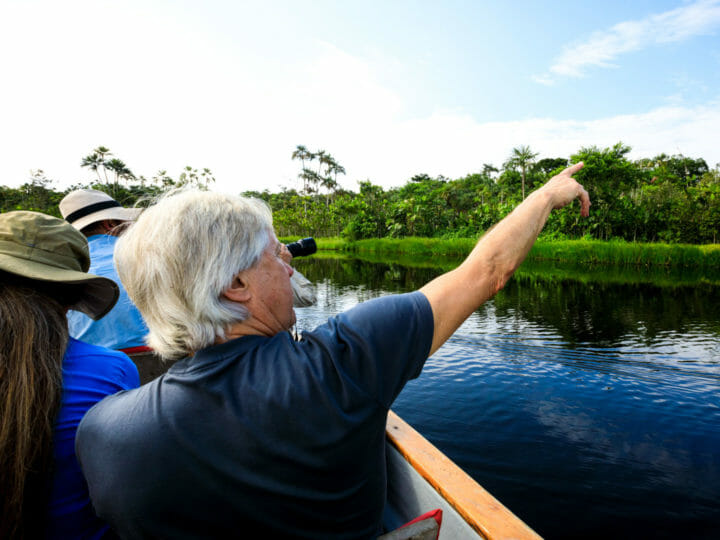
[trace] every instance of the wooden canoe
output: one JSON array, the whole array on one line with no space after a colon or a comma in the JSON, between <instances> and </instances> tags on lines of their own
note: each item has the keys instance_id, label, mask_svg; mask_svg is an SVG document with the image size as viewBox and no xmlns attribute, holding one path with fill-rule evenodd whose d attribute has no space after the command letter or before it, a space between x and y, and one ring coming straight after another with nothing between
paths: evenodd
<instances>
[{"instance_id":1,"label":"wooden canoe","mask_svg":"<svg viewBox=\"0 0 720 540\"><path fill-rule=\"evenodd\" d=\"M429 511L438 508L443 510L439 540L485 539L489 540L512 539L537 539L541 537L536 533L396 414L390 410L387 423L388 499L384 520L385 530L392 530Z\"/></svg>"}]
</instances>

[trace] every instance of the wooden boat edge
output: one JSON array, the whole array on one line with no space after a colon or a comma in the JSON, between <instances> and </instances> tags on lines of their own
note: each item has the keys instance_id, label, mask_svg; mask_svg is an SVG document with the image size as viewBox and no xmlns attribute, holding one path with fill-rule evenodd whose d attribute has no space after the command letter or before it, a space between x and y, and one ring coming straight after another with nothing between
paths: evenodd
<instances>
[{"instance_id":1,"label":"wooden boat edge","mask_svg":"<svg viewBox=\"0 0 720 540\"><path fill-rule=\"evenodd\" d=\"M392 411L389 410L386 431L388 441L408 462L465 520L470 527L489 540L514 539L537 539L541 537L421 435Z\"/></svg>"}]
</instances>

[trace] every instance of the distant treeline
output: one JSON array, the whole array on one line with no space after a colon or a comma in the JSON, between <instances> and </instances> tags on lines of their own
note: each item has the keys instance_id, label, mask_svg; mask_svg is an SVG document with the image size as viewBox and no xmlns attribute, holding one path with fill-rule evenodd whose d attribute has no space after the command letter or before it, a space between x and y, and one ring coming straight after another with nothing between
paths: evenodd
<instances>
[{"instance_id":1,"label":"distant treeline","mask_svg":"<svg viewBox=\"0 0 720 540\"><path fill-rule=\"evenodd\" d=\"M584 161L585 167L575 176L589 191L592 200L591 215L586 219L580 219L577 204L552 213L543 233L545 239L586 239L698 244L717 243L720 239L720 168L710 169L704 159L664 154L651 158L632 161L627 158L631 148L620 143L610 148L583 148L568 158L537 159L528 147L515 148L500 169L486 163L480 172L456 179L418 174L401 187L384 189L368 180L359 182L359 192L340 189L336 174L345 174L345 169L324 151L314 153L299 145L292 157L301 161L302 190L284 189L274 194L268 191L243 193L264 199L272 207L277 233L285 237L341 237L352 240L390 237L475 238L505 216L529 193L569 164ZM175 180L162 171L151 179L136 179L127 169L112 182L103 179L94 154L85 158L98 174L98 181L89 186L107 191L125 206L151 198L169 188L190 184L205 188L215 179L207 168L200 173L188 166ZM57 215L57 204L67 191L54 191L41 171L36 171L31 181L18 188L0 187L0 211L30 209Z\"/></svg>"},{"instance_id":2,"label":"distant treeline","mask_svg":"<svg viewBox=\"0 0 720 540\"><path fill-rule=\"evenodd\" d=\"M160 170L149 179L142 176L136 176L123 161L117 158L107 147L99 146L80 161L80 166L95 172L96 180L92 182L75 184L65 190L55 190L52 186L55 180L47 177L42 169L31 170L29 181L17 188L0 185L0 213L15 210L32 210L60 217L58 205L61 199L69 192L78 189L97 189L109 194L124 206L145 206L167 190L189 186L205 189L216 180L208 168L197 169L187 165L175 178L168 174L166 170Z\"/></svg>"},{"instance_id":3,"label":"distant treeline","mask_svg":"<svg viewBox=\"0 0 720 540\"><path fill-rule=\"evenodd\" d=\"M350 240L391 237L475 238L509 213L523 198L523 191L528 193L570 164L584 161L585 167L574 176L586 187L592 200L591 215L586 219L580 218L577 203L551 214L542 236L547 239L586 239L699 244L717 243L720 239L720 168L710 169L704 160L677 155L660 155L653 158L631 161L627 157L631 147L619 143L611 148L584 148L569 158L550 158L534 160L535 155L526 147L517 148L501 169L485 164L480 172L457 179L416 175L401 187L386 190L370 181L359 182L359 193L337 190L307 195L294 190L251 192L245 194L265 199L272 208L278 233L283 236L343 237Z\"/></svg>"}]
</instances>

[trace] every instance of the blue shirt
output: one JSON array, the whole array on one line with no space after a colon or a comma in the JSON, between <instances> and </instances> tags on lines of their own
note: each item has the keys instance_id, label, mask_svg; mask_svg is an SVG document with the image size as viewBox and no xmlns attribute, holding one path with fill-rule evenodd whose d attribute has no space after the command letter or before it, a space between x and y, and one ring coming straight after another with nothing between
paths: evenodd
<instances>
[{"instance_id":1,"label":"blue shirt","mask_svg":"<svg viewBox=\"0 0 720 540\"><path fill-rule=\"evenodd\" d=\"M433 316L429 302L421 292L371 300L333 318L296 342L285 331L271 337L247 336L199 351L194 357L174 364L166 374L135 390L108 398L88 412L78 429L77 450L98 515L106 519L122 538L235 538L252 529L269 538L375 538L379 532L386 490L385 429L388 409L407 381L419 375L429 352L433 334Z\"/></svg>"},{"instance_id":2,"label":"blue shirt","mask_svg":"<svg viewBox=\"0 0 720 540\"><path fill-rule=\"evenodd\" d=\"M100 538L108 529L108 525L96 516L90 501L86 483L75 454L75 436L78 425L86 412L100 400L119 391L139 387L139 378L137 368L131 360L123 353L84 343L71 338L68 344L63 361L63 389L61 406L54 429L54 466L48 516L47 537L61 539L89 539Z\"/></svg>"},{"instance_id":3,"label":"blue shirt","mask_svg":"<svg viewBox=\"0 0 720 540\"><path fill-rule=\"evenodd\" d=\"M89 273L108 278L116 282L119 287L119 299L111 311L98 321L94 321L86 315L78 311L68 311L69 334L73 337L88 343L114 349L123 349L132 347L145 346L144 338L149 331L140 313L130 299L117 274L113 260L114 248L118 238L110 235L93 235L88 240L91 262Z\"/></svg>"}]
</instances>

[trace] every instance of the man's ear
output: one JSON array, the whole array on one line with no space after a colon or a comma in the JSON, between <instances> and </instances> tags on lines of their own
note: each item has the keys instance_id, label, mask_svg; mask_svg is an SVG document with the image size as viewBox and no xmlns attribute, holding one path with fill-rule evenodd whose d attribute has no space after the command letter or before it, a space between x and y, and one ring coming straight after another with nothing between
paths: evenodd
<instances>
[{"instance_id":1,"label":"man's ear","mask_svg":"<svg viewBox=\"0 0 720 540\"><path fill-rule=\"evenodd\" d=\"M246 278L247 277L245 272L240 272L235 277L228 288L222 293L223 296L234 302L242 303L246 302L251 298L251 294L248 282Z\"/></svg>"}]
</instances>

